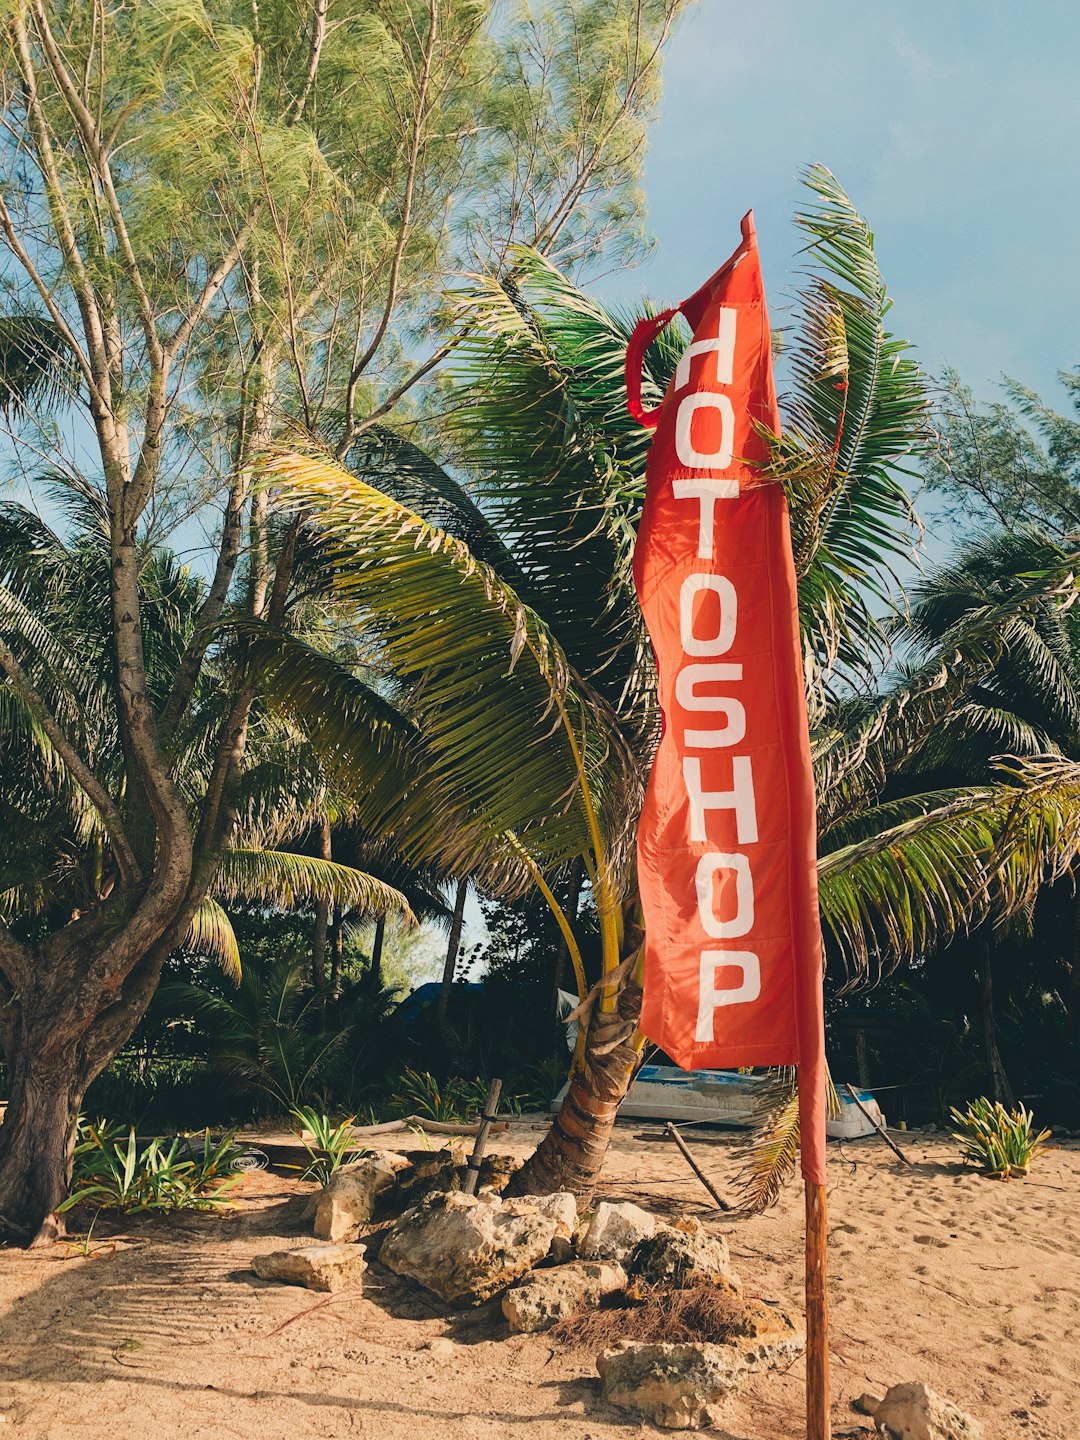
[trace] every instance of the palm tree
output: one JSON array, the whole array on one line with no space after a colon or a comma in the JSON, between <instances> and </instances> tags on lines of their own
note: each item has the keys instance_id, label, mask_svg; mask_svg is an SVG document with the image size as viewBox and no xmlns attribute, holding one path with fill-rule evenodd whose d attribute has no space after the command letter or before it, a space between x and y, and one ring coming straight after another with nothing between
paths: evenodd
<instances>
[{"instance_id":1,"label":"palm tree","mask_svg":"<svg viewBox=\"0 0 1080 1440\"><path fill-rule=\"evenodd\" d=\"M119 904L118 869L125 861L111 820L132 811L123 785L124 757L110 649L108 516L93 486L55 481L50 490L63 522L56 530L14 502L0 507L0 616L9 682L0 685L0 808L6 840L0 860L0 916L9 935L42 962L17 987L6 972L0 984L0 1045L8 1065L10 1102L0 1137L0 1220L15 1233L32 1234L66 1194L75 1124L84 1092L143 1013L156 985L164 953L148 952L133 992L77 1035L66 1034L58 1020L67 973L50 948L106 938ZM250 721L249 764L229 785L229 838L203 846L204 872L170 948L186 945L219 958L234 975L240 966L237 943L224 906L235 897L289 908L322 899L364 914L410 913L401 892L365 871L278 847L303 827L321 793L320 769L300 733L257 704ZM164 704L196 625L206 587L165 548L145 542L139 549L139 582L143 603L142 633L151 695ZM176 731L170 760L178 791L194 815L216 782L214 748L230 702L210 662L197 682L183 723ZM51 1018L60 1045L29 1041ZM114 984L107 972L93 984Z\"/></svg>"},{"instance_id":2,"label":"palm tree","mask_svg":"<svg viewBox=\"0 0 1080 1440\"><path fill-rule=\"evenodd\" d=\"M555 914L576 972L582 1024L568 1095L548 1135L515 1182L523 1189L588 1191L597 1176L619 1104L640 1061L640 930L633 862L634 832L657 723L651 662L633 592L629 563L642 499L646 436L626 418L620 369L631 322L609 314L536 254L518 251L511 275L483 280L457 299L467 328L445 419L446 465L399 433L373 433L344 467L314 454L278 453L267 462L268 480L326 546L338 595L352 602L380 663L394 679L393 705L285 637L252 637L265 668L264 687L304 726L326 762L350 774L364 820L417 858L437 853L460 874L479 874L507 895L538 885ZM822 802L821 908L832 954L859 968L890 962L964 926L973 914L1004 914L1075 852L1080 824L1076 786L1001 775L982 785L876 803L896 750L921 741L955 691L944 655L931 656L900 688L876 700L851 700L852 684L867 683L886 642L872 600L889 589L892 562L910 544L912 516L901 473L925 440L926 399L920 373L882 323L889 305L868 228L828 171L809 172L813 200L798 218L815 271L804 294L793 354L788 433L776 448L775 471L790 493ZM572 924L554 898L553 875L582 862L599 918L603 974L590 986ZM646 355L645 392L662 395L685 340L669 332ZM966 639L967 675L989 662L990 643L976 624Z\"/></svg>"}]
</instances>

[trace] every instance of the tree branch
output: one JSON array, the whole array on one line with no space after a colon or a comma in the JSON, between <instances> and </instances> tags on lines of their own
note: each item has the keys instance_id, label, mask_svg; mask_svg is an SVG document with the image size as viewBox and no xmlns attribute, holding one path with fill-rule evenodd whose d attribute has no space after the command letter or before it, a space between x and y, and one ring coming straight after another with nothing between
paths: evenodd
<instances>
[{"instance_id":1,"label":"tree branch","mask_svg":"<svg viewBox=\"0 0 1080 1440\"><path fill-rule=\"evenodd\" d=\"M303 87L301 93L286 110L283 118L286 125L296 124L301 120L316 79L323 45L325 38L328 0L314 0L308 67Z\"/></svg>"},{"instance_id":2,"label":"tree branch","mask_svg":"<svg viewBox=\"0 0 1080 1440\"><path fill-rule=\"evenodd\" d=\"M156 318L129 235L106 152L93 115L83 101L65 63L50 26L41 0L35 0L33 8L37 29L51 72L83 141L97 177L104 189L110 216L128 277L134 291L152 371L156 373L164 368L165 360L157 330Z\"/></svg>"},{"instance_id":3,"label":"tree branch","mask_svg":"<svg viewBox=\"0 0 1080 1440\"><path fill-rule=\"evenodd\" d=\"M139 867L126 836L121 818L113 801L49 710L25 674L17 659L6 643L0 638L0 667L6 675L11 686L40 727L80 787L97 810L113 847L122 884L126 890L139 883L141 878Z\"/></svg>"},{"instance_id":4,"label":"tree branch","mask_svg":"<svg viewBox=\"0 0 1080 1440\"><path fill-rule=\"evenodd\" d=\"M438 24L438 0L429 0L429 27L419 76L410 143L400 227L391 263L386 302L370 343L354 365L350 375L346 393L344 434L338 453L339 460L348 451L355 438L353 420L356 393L361 377L378 350L387 331L397 301L401 267L408 240L423 131L427 118L426 110Z\"/></svg>"},{"instance_id":5,"label":"tree branch","mask_svg":"<svg viewBox=\"0 0 1080 1440\"><path fill-rule=\"evenodd\" d=\"M102 315L75 236L37 86L37 77L23 15L17 13L13 21L13 30L25 94L27 119L37 150L37 162L42 178L50 214L65 264L70 274L88 345L87 375L96 422L112 427L111 368ZM76 346L74 353L78 356L82 351ZM27 273L34 274L32 265ZM52 304L46 300L52 314Z\"/></svg>"}]
</instances>

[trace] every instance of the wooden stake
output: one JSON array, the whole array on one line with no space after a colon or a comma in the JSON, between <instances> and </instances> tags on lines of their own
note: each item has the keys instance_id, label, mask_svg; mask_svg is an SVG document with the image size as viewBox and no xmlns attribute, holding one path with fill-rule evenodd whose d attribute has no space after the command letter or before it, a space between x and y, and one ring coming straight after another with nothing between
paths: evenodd
<instances>
[{"instance_id":1,"label":"wooden stake","mask_svg":"<svg viewBox=\"0 0 1080 1440\"><path fill-rule=\"evenodd\" d=\"M732 1208L720 1195L699 1167L674 1123L669 1121L666 1125L666 1130L671 1136L693 1172L708 1192L718 1207L723 1211L728 1211Z\"/></svg>"},{"instance_id":2,"label":"wooden stake","mask_svg":"<svg viewBox=\"0 0 1080 1440\"><path fill-rule=\"evenodd\" d=\"M807 1440L830 1440L831 1432L829 1388L827 1277L827 1222L825 1185L807 1181L805 1185L806 1265L805 1299L806 1319L806 1390Z\"/></svg>"},{"instance_id":3,"label":"wooden stake","mask_svg":"<svg viewBox=\"0 0 1080 1440\"><path fill-rule=\"evenodd\" d=\"M492 1124L496 1118L501 1091L501 1079L493 1079L490 1084L481 1121L472 1153L467 1163L467 1169L463 1188L465 1194L472 1195L476 1193L481 1165Z\"/></svg>"}]
</instances>

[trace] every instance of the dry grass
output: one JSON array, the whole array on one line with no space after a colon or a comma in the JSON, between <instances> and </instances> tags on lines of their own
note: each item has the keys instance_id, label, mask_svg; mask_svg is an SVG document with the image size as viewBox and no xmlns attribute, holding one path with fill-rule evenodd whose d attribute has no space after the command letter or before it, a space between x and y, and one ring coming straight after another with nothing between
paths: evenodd
<instances>
[{"instance_id":1,"label":"dry grass","mask_svg":"<svg viewBox=\"0 0 1080 1440\"><path fill-rule=\"evenodd\" d=\"M559 1322L548 1334L566 1348L600 1350L620 1340L676 1343L694 1341L726 1343L753 1332L747 1304L735 1294L711 1284L698 1283L679 1290L665 1285L650 1286L634 1284L605 1298L599 1309L584 1311Z\"/></svg>"}]
</instances>

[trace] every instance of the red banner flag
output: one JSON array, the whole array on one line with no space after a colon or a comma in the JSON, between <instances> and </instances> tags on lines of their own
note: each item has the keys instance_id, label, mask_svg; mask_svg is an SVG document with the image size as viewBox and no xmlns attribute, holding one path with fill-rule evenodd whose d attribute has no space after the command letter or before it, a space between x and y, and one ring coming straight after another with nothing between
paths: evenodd
<instances>
[{"instance_id":1,"label":"red banner flag","mask_svg":"<svg viewBox=\"0 0 1080 1440\"><path fill-rule=\"evenodd\" d=\"M798 1065L803 1174L817 1185L825 1180L825 1089L820 922L817 903L815 807L789 519L783 487L761 472L769 448L756 426L779 432L769 326L752 213L742 221L743 240L733 257L680 308L694 332L661 405L646 415L639 400L643 351L675 311L639 324L626 356L630 413L656 430L647 465L647 493L634 560L638 595L655 650L664 727L640 820L637 869L646 933L642 1030L684 1068Z\"/></svg>"}]
</instances>

